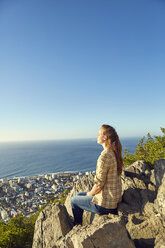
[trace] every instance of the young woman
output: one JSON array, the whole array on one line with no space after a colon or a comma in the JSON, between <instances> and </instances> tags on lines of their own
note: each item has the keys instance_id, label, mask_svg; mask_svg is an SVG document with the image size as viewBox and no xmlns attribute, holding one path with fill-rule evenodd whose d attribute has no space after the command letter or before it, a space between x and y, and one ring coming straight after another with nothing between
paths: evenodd
<instances>
[{"instance_id":1,"label":"young woman","mask_svg":"<svg viewBox=\"0 0 165 248\"><path fill-rule=\"evenodd\" d=\"M121 192L121 176L123 164L122 155L122 147L118 136L114 128L108 125L102 125L99 131L97 138L97 143L103 146L104 149L99 157L97 161L96 174L94 181L94 186L90 192L81 192L77 194L71 200L71 205L74 218L74 224L82 224L83 211L86 210L90 212L97 213L101 215L110 213L117 214L117 206L120 201L122 197Z\"/></svg>"}]
</instances>

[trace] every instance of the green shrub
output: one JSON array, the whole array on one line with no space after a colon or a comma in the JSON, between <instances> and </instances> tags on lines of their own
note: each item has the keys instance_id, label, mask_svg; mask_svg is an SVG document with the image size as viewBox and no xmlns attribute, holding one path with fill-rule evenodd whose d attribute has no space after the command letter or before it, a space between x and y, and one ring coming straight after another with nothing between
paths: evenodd
<instances>
[{"instance_id":1,"label":"green shrub","mask_svg":"<svg viewBox=\"0 0 165 248\"><path fill-rule=\"evenodd\" d=\"M130 153L127 149L124 150L124 154L123 158L124 162L124 165L129 165L138 160L143 160L151 164L152 166L154 163L154 161L161 159L165 159L165 128L160 128L163 134L163 136L157 136L151 137L150 133L147 134L147 137L144 136L139 142L137 145L137 147L134 154Z\"/></svg>"},{"instance_id":2,"label":"green shrub","mask_svg":"<svg viewBox=\"0 0 165 248\"><path fill-rule=\"evenodd\" d=\"M37 217L37 216L30 217L28 218L21 215L23 214L20 214L20 215L9 220L9 223L7 224L1 221L0 224L0 247L3 248L31 248L32 246L32 242L34 231L34 224Z\"/></svg>"}]
</instances>

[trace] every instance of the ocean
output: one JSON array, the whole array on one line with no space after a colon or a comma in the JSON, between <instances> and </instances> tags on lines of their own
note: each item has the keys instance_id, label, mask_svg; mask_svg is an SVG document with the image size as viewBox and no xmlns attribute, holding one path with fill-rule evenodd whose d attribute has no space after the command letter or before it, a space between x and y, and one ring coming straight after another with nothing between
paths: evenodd
<instances>
[{"instance_id":1,"label":"ocean","mask_svg":"<svg viewBox=\"0 0 165 248\"><path fill-rule=\"evenodd\" d=\"M82 172L91 171L95 170L97 160L103 148L97 144L96 139L84 139L78 140L73 140L44 141L22 142L0 143L0 178L8 177L9 178L20 177L33 176L59 172ZM125 138L121 139L122 147L123 145L123 152L125 147L128 150L132 153L134 152L138 142L140 138Z\"/></svg>"}]
</instances>

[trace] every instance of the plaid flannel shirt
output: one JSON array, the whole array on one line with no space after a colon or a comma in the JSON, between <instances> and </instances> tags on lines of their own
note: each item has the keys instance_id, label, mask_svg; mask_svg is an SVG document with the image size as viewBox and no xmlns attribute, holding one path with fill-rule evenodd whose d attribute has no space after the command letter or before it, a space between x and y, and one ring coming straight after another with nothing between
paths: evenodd
<instances>
[{"instance_id":1,"label":"plaid flannel shirt","mask_svg":"<svg viewBox=\"0 0 165 248\"><path fill-rule=\"evenodd\" d=\"M92 202L96 204L105 208L111 209L115 209L116 208L118 203L120 202L122 197L121 178L118 174L117 171L117 163L115 155L113 151L111 151L103 150L97 161L96 174L94 181L95 184L102 187L101 191L93 197Z\"/></svg>"}]
</instances>

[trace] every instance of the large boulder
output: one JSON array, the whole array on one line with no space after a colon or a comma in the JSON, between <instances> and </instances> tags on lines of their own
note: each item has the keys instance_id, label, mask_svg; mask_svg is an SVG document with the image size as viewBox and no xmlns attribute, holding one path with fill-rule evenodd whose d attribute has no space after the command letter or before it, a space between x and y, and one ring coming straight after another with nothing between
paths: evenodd
<instances>
[{"instance_id":1,"label":"large boulder","mask_svg":"<svg viewBox=\"0 0 165 248\"><path fill-rule=\"evenodd\" d=\"M121 215L128 216L129 214L138 213L142 213L147 202L154 202L156 195L155 191L151 191L146 189L132 188L125 190L124 192L121 203L119 203L118 208L118 214Z\"/></svg>"},{"instance_id":2,"label":"large boulder","mask_svg":"<svg viewBox=\"0 0 165 248\"><path fill-rule=\"evenodd\" d=\"M141 171L137 174L133 174L133 169L129 168L129 173L125 172L125 181L127 181L126 186L128 186L128 182L131 187L124 191L123 200L119 205L119 213L127 216L126 228L131 238L134 242L137 248L153 248L154 246L158 248L160 244L162 245L164 241L165 233L165 175L164 170L165 160L156 161L156 169L151 167L151 172L149 169ZM142 189L141 184L142 183L136 184L134 179L137 177L145 183L146 187L145 189ZM149 189L148 186L150 184L155 186L155 191Z\"/></svg>"},{"instance_id":3,"label":"large boulder","mask_svg":"<svg viewBox=\"0 0 165 248\"><path fill-rule=\"evenodd\" d=\"M35 224L35 229L32 248L55 248L56 246L57 240L64 236L71 230L73 226L71 222L67 212L65 206L59 203L56 204L48 205L39 215L37 220Z\"/></svg>"},{"instance_id":4,"label":"large boulder","mask_svg":"<svg viewBox=\"0 0 165 248\"><path fill-rule=\"evenodd\" d=\"M138 175L139 174L148 174L151 170L152 168L153 170L153 166L152 166L148 163L143 160L139 160L135 162L129 166L125 167L125 171L133 172L134 173Z\"/></svg>"},{"instance_id":5,"label":"large boulder","mask_svg":"<svg viewBox=\"0 0 165 248\"><path fill-rule=\"evenodd\" d=\"M116 248L135 248L134 243L129 239L128 234L125 228L120 222L120 218L112 218L114 219L108 218L106 219L98 216L97 220L90 225L86 226L77 226L72 229L64 238L58 241L58 247L63 248L109 248L107 247Z\"/></svg>"},{"instance_id":6,"label":"large boulder","mask_svg":"<svg viewBox=\"0 0 165 248\"><path fill-rule=\"evenodd\" d=\"M162 218L165 219L165 172L164 174L161 181L162 182L158 190L157 196L155 202L154 201L154 206L157 211L161 216L162 214Z\"/></svg>"},{"instance_id":7,"label":"large boulder","mask_svg":"<svg viewBox=\"0 0 165 248\"><path fill-rule=\"evenodd\" d=\"M140 160L141 161L137 161L130 166L126 167L125 168L122 174L122 182L123 194L122 201L118 206L118 211L120 215L128 215L134 213L142 212L146 203L148 202L152 202L153 203L156 197L156 190L155 192L156 185L154 179L153 167L144 161Z\"/></svg>"},{"instance_id":8,"label":"large boulder","mask_svg":"<svg viewBox=\"0 0 165 248\"><path fill-rule=\"evenodd\" d=\"M158 216L153 213L152 214L149 218L147 218L144 216L138 213L139 214L129 215L128 222L126 225L127 230L129 233L132 240L134 240L136 247L141 248L139 247L144 247L148 248L150 247L154 247L154 242L155 238L158 234L163 232L162 224L161 220Z\"/></svg>"},{"instance_id":9,"label":"large boulder","mask_svg":"<svg viewBox=\"0 0 165 248\"><path fill-rule=\"evenodd\" d=\"M158 189L161 184L163 176L165 172L165 159L163 159L155 161L154 166L154 171L156 184L156 188L158 191Z\"/></svg>"},{"instance_id":10,"label":"large boulder","mask_svg":"<svg viewBox=\"0 0 165 248\"><path fill-rule=\"evenodd\" d=\"M155 179L153 171L153 167L149 164L142 160L140 160L135 162L130 166L128 166L124 168L124 172L122 175L122 182L123 190L128 190L126 189L130 188L147 189L155 191L156 184L154 179Z\"/></svg>"}]
</instances>

